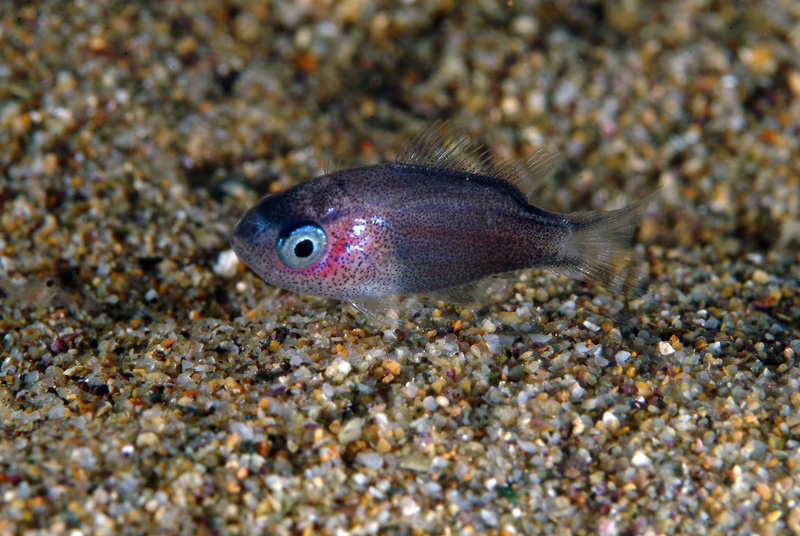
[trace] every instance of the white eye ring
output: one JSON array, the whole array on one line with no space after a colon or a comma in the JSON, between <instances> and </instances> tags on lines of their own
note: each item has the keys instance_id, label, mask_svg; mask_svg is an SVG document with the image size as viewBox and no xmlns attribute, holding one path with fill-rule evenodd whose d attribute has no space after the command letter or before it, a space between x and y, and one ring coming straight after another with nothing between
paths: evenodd
<instances>
[{"instance_id":1,"label":"white eye ring","mask_svg":"<svg viewBox=\"0 0 800 536\"><path fill-rule=\"evenodd\" d=\"M282 263L288 267L297 270L306 268L316 263L325 252L327 244L327 237L323 229L315 224L307 223L293 229L278 239L277 248L278 256Z\"/></svg>"}]
</instances>

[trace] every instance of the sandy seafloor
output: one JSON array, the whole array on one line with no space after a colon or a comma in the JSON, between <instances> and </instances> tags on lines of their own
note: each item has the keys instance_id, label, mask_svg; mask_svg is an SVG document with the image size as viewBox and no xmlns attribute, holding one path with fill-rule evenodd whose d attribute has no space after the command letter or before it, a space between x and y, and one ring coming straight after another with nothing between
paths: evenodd
<instances>
[{"instance_id":1,"label":"sandy seafloor","mask_svg":"<svg viewBox=\"0 0 800 536\"><path fill-rule=\"evenodd\" d=\"M0 8L0 491L0 534L273 534L277 535L446 534L800 534L800 255L800 3L795 1L731 2L558 1L373 3L365 0L278 2L192 2L4 2ZM339 158L351 165L391 161L404 140L435 119L450 119L504 158L520 157L539 147L564 153L564 162L536 200L554 212L619 208L662 187L638 234L638 253L649 264L652 292L629 302L597 287L540 271L525 273L475 311L415 299L409 320L397 331L371 325L348 305L271 288L230 257L228 238L236 219L262 196L320 173L327 161Z\"/></svg>"}]
</instances>

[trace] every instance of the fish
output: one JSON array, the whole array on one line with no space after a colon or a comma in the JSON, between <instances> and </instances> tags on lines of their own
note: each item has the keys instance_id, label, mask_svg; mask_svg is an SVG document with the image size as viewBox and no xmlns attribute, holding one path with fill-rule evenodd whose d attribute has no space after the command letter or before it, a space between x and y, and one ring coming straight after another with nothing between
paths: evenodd
<instances>
[{"instance_id":1,"label":"fish","mask_svg":"<svg viewBox=\"0 0 800 536\"><path fill-rule=\"evenodd\" d=\"M632 205L619 210L564 214L549 212L532 204L538 183L552 171L562 156L541 149L520 160L498 160L452 123L439 121L423 129L400 149L394 162L332 171L265 197L245 213L234 228L230 244L237 256L265 282L290 291L349 301L360 311L380 322L396 319L400 296L423 296L461 304L481 299L487 287L498 278L512 276L518 271L537 267L603 286L616 293L632 297L643 293L641 269L632 251L633 235L654 193Z\"/></svg>"}]
</instances>

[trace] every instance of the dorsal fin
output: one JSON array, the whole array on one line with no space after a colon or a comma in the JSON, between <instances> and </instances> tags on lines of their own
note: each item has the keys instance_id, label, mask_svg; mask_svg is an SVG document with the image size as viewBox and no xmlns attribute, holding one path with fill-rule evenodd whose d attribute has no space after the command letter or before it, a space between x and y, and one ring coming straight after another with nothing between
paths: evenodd
<instances>
[{"instance_id":1,"label":"dorsal fin","mask_svg":"<svg viewBox=\"0 0 800 536\"><path fill-rule=\"evenodd\" d=\"M550 173L560 160L562 156L542 150L536 151L526 158L513 161L499 161L493 158L489 151L475 142L464 132L445 121L439 120L421 131L404 145L397 155L396 163L421 166L486 176L502 180L512 185L528 199L537 188L536 182Z\"/></svg>"},{"instance_id":2,"label":"dorsal fin","mask_svg":"<svg viewBox=\"0 0 800 536\"><path fill-rule=\"evenodd\" d=\"M328 175L334 173L342 169L343 167L341 158L327 157L324 162L322 175Z\"/></svg>"}]
</instances>

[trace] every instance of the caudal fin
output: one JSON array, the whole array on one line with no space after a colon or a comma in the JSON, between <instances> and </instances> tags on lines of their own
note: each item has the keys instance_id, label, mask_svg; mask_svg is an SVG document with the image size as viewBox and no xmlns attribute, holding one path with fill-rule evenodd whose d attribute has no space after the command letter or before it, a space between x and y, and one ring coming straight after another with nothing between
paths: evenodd
<instances>
[{"instance_id":1,"label":"caudal fin","mask_svg":"<svg viewBox=\"0 0 800 536\"><path fill-rule=\"evenodd\" d=\"M647 289L645 273L643 267L634 254L632 247L633 235L641 219L642 214L659 191L656 191L631 206L618 210L581 213L570 216L572 231L564 243L562 263L551 268L556 272L578 279L600 283L612 292L634 297L645 293Z\"/></svg>"}]
</instances>

